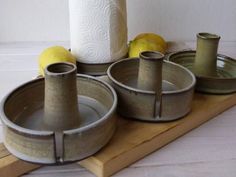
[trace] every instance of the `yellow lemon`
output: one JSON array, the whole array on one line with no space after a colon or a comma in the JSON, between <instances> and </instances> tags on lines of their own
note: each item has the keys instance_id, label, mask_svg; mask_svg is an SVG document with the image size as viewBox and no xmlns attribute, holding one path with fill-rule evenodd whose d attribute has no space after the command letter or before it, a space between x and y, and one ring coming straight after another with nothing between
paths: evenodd
<instances>
[{"instance_id":1,"label":"yellow lemon","mask_svg":"<svg viewBox=\"0 0 236 177\"><path fill-rule=\"evenodd\" d=\"M68 50L61 46L54 46L46 49L40 54L39 59L39 74L43 76L44 76L44 70L49 64L61 62L69 62L75 64L76 64L76 59Z\"/></svg>"},{"instance_id":2,"label":"yellow lemon","mask_svg":"<svg viewBox=\"0 0 236 177\"><path fill-rule=\"evenodd\" d=\"M161 45L157 44L154 42L148 40L144 38L136 40L130 42L129 47L129 57L139 57L140 52L147 51L159 51L157 52L165 53L165 51L162 47Z\"/></svg>"},{"instance_id":3,"label":"yellow lemon","mask_svg":"<svg viewBox=\"0 0 236 177\"><path fill-rule=\"evenodd\" d=\"M144 39L148 39L147 40L155 43L159 45L166 51L167 49L167 44L163 37L157 34L153 33L143 33L139 34L138 36L136 36L134 40Z\"/></svg>"}]
</instances>

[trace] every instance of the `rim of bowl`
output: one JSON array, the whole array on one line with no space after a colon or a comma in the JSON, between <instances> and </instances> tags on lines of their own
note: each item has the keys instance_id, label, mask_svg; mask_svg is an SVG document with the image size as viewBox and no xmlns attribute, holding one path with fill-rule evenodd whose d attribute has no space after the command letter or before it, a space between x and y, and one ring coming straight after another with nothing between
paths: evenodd
<instances>
[{"instance_id":1,"label":"rim of bowl","mask_svg":"<svg viewBox=\"0 0 236 177\"><path fill-rule=\"evenodd\" d=\"M140 93L145 94L155 94L155 92L153 91L142 90L140 89L125 85L115 79L114 78L111 74L111 71L114 66L118 63L125 62L131 60L139 60L139 58L128 58L124 59L114 63L108 68L107 73L108 76L112 81L113 82L119 86L125 89ZM179 64L172 62L164 60L163 62L166 63L177 66L185 71L191 76L192 80L191 84L186 87L185 88L172 91L163 91L162 94L175 94L182 93L188 91L194 87L196 83L196 79L193 73L188 69Z\"/></svg>"},{"instance_id":2,"label":"rim of bowl","mask_svg":"<svg viewBox=\"0 0 236 177\"><path fill-rule=\"evenodd\" d=\"M50 131L44 130L42 131L25 128L18 125L9 120L4 111L4 108L5 104L12 94L20 90L21 88L26 87L30 84L41 82L45 79L43 78L39 78L26 82L17 87L8 93L2 100L0 104L0 113L1 119L5 125L6 124L9 127L18 132L28 134L39 136L50 136L54 134L54 131ZM115 112L117 105L117 99L118 101L117 95L114 89L107 83L106 82L92 76L90 76L82 74L77 74L76 77L83 78L90 80L90 79L95 81L105 86L110 92L113 98L113 103L111 107L105 115L98 120L90 124L83 127L67 130L61 131L65 134L72 134L82 132L94 127L98 125L108 119Z\"/></svg>"}]
</instances>

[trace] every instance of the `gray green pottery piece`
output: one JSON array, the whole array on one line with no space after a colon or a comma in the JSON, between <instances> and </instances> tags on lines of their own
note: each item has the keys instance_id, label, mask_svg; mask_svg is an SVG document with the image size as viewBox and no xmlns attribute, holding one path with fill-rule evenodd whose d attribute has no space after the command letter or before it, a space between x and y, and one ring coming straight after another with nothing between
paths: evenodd
<instances>
[{"instance_id":1,"label":"gray green pottery piece","mask_svg":"<svg viewBox=\"0 0 236 177\"><path fill-rule=\"evenodd\" d=\"M156 95L156 101L157 103L161 103L162 93L162 69L163 65L164 55L158 52L147 52L149 51L140 53L139 69L138 74L137 87L142 90L146 90L155 91ZM158 104L155 106L160 107L155 109L160 111L157 113L160 117L161 112L160 110L161 104Z\"/></svg>"},{"instance_id":2,"label":"gray green pottery piece","mask_svg":"<svg viewBox=\"0 0 236 177\"><path fill-rule=\"evenodd\" d=\"M68 63L57 63L59 64L48 65L46 73L46 79L42 78L36 79L26 83L15 89L4 98L1 103L0 114L3 125L3 130L4 144L11 153L21 159L32 162L44 164L59 164L71 162L83 159L95 153L108 143L114 132L116 123L115 114L117 103L117 97L113 88L106 83L93 77L84 75L75 75L76 71L76 66Z\"/></svg>"},{"instance_id":3,"label":"gray green pottery piece","mask_svg":"<svg viewBox=\"0 0 236 177\"><path fill-rule=\"evenodd\" d=\"M78 62L79 61L76 62L77 68L77 72L80 74L84 74L94 76L102 76L106 75L106 72L108 68L112 63L113 62L109 63L96 63L94 64ZM123 58L127 57L128 54L126 54ZM71 49L67 49L70 51L71 53Z\"/></svg>"},{"instance_id":4,"label":"gray green pottery piece","mask_svg":"<svg viewBox=\"0 0 236 177\"><path fill-rule=\"evenodd\" d=\"M223 55L217 54L218 47L220 36L214 34L208 33L197 33L197 51L184 51L173 53L168 56L167 60L180 64L191 70L195 74L197 81L196 90L202 92L206 93L219 94L223 94L232 93L236 91L236 61L229 57Z\"/></svg>"},{"instance_id":5,"label":"gray green pottery piece","mask_svg":"<svg viewBox=\"0 0 236 177\"><path fill-rule=\"evenodd\" d=\"M108 63L96 64L89 64L78 62L77 63L78 72L82 74L92 75L93 76L97 76L106 75L106 72L108 68L112 63Z\"/></svg>"},{"instance_id":6,"label":"gray green pottery piece","mask_svg":"<svg viewBox=\"0 0 236 177\"><path fill-rule=\"evenodd\" d=\"M95 76L101 76L106 75L106 74L108 67L113 63L95 63L97 64L82 63L77 61L77 65L78 71L80 74L83 74ZM128 57L127 56L127 55L123 57L122 58Z\"/></svg>"},{"instance_id":7,"label":"gray green pottery piece","mask_svg":"<svg viewBox=\"0 0 236 177\"><path fill-rule=\"evenodd\" d=\"M111 65L108 70L108 76L111 81L113 86L117 92L118 98L118 112L123 116L140 120L155 122L171 121L182 117L191 111L191 106L194 90L194 86L196 81L194 75L187 69L177 64L163 60L163 55L157 52L147 52L149 51L140 53L140 58L126 58Z\"/></svg>"},{"instance_id":8,"label":"gray green pottery piece","mask_svg":"<svg viewBox=\"0 0 236 177\"><path fill-rule=\"evenodd\" d=\"M236 60L227 56L219 54L217 56L217 76L214 77L210 76L200 76L196 75L197 80L196 89L198 91L206 93L219 94L227 94L231 93L236 92ZM174 62L183 66L187 68L192 71L193 71L193 66L195 61L196 51L188 50L190 51L182 51L171 54L168 56L167 60ZM207 70L209 68L205 67L203 67Z\"/></svg>"},{"instance_id":9,"label":"gray green pottery piece","mask_svg":"<svg viewBox=\"0 0 236 177\"><path fill-rule=\"evenodd\" d=\"M217 77L217 56L218 46L220 38L220 36L214 34L206 33L198 33L197 36L197 45L196 56L195 61L193 66L193 70L196 75L201 76Z\"/></svg>"}]
</instances>

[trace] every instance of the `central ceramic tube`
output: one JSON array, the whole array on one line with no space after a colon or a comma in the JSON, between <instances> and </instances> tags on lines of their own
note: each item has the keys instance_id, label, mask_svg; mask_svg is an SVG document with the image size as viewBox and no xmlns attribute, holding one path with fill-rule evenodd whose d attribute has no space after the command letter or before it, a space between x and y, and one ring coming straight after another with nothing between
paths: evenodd
<instances>
[{"instance_id":1,"label":"central ceramic tube","mask_svg":"<svg viewBox=\"0 0 236 177\"><path fill-rule=\"evenodd\" d=\"M197 43L196 56L193 68L194 73L199 76L203 76L216 77L217 75L217 56L218 46L220 38L220 36L214 34L206 33L198 33L197 36Z\"/></svg>"},{"instance_id":2,"label":"central ceramic tube","mask_svg":"<svg viewBox=\"0 0 236 177\"><path fill-rule=\"evenodd\" d=\"M156 93L156 98L159 102L161 100L162 88L162 68L164 57L164 55L158 52L149 51L145 51L140 53L140 60L138 76L138 88L144 90L155 91Z\"/></svg>"},{"instance_id":3,"label":"central ceramic tube","mask_svg":"<svg viewBox=\"0 0 236 177\"><path fill-rule=\"evenodd\" d=\"M53 131L61 131L75 128L79 126L79 119L78 102L77 95L76 80L76 76L77 70L75 64L65 63L56 63L48 66L45 70L45 90L44 113L44 124L46 129Z\"/></svg>"}]
</instances>

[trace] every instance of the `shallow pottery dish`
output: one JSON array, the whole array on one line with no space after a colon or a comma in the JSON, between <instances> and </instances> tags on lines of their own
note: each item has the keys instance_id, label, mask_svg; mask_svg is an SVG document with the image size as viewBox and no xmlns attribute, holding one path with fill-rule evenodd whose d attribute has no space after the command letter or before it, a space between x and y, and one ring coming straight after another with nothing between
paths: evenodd
<instances>
[{"instance_id":1,"label":"shallow pottery dish","mask_svg":"<svg viewBox=\"0 0 236 177\"><path fill-rule=\"evenodd\" d=\"M74 65L66 63L60 63L57 65L53 64L48 66L49 75L53 78L48 78L46 73L46 83L44 78L35 79L22 85L15 89L2 100L0 114L3 123L4 135L4 144L9 151L16 156L21 159L32 162L46 164L57 164L70 162L80 160L89 156L95 153L108 143L114 132L116 120L114 115L117 103L117 97L113 88L106 83L93 77L82 75L73 75L72 72L76 73ZM72 94L74 87L76 96L71 99L69 99ZM78 117L72 117L73 109ZM72 101L79 103L71 105ZM65 90L60 91L56 90L59 88ZM71 82L75 77L75 83ZM60 82L57 82L58 78ZM53 83L55 80L56 84ZM75 120L72 124L73 119Z\"/></svg>"},{"instance_id":2,"label":"shallow pottery dish","mask_svg":"<svg viewBox=\"0 0 236 177\"><path fill-rule=\"evenodd\" d=\"M217 56L217 76L214 77L210 76L200 76L196 75L197 80L196 89L198 91L207 93L218 94L223 94L236 92L236 60L227 56L219 54ZM188 51L183 51L174 53L169 55L167 59L168 60L174 62L183 66L187 68L192 71L196 53L196 51L190 50Z\"/></svg>"},{"instance_id":3,"label":"shallow pottery dish","mask_svg":"<svg viewBox=\"0 0 236 177\"><path fill-rule=\"evenodd\" d=\"M154 63L150 63L147 70L142 70L144 83L150 82L151 86L156 80L160 80L154 87L158 89L156 91L148 89L140 89L138 82L139 82L140 78L140 63L141 59L137 58L129 58L117 62L111 65L108 70L108 76L111 81L113 86L117 92L118 96L118 112L123 116L127 117L141 120L154 122L169 121L177 119L182 117L188 113L191 109L191 105L194 91L195 79L194 75L190 71L183 67L177 64L171 62L165 61L163 63L163 67L158 72L161 77L157 76L157 74L149 73L146 76L146 71L150 71ZM149 55L151 58L153 54L146 52L145 54L149 59ZM156 61L151 59L150 61ZM153 68L155 70L157 69Z\"/></svg>"}]
</instances>

